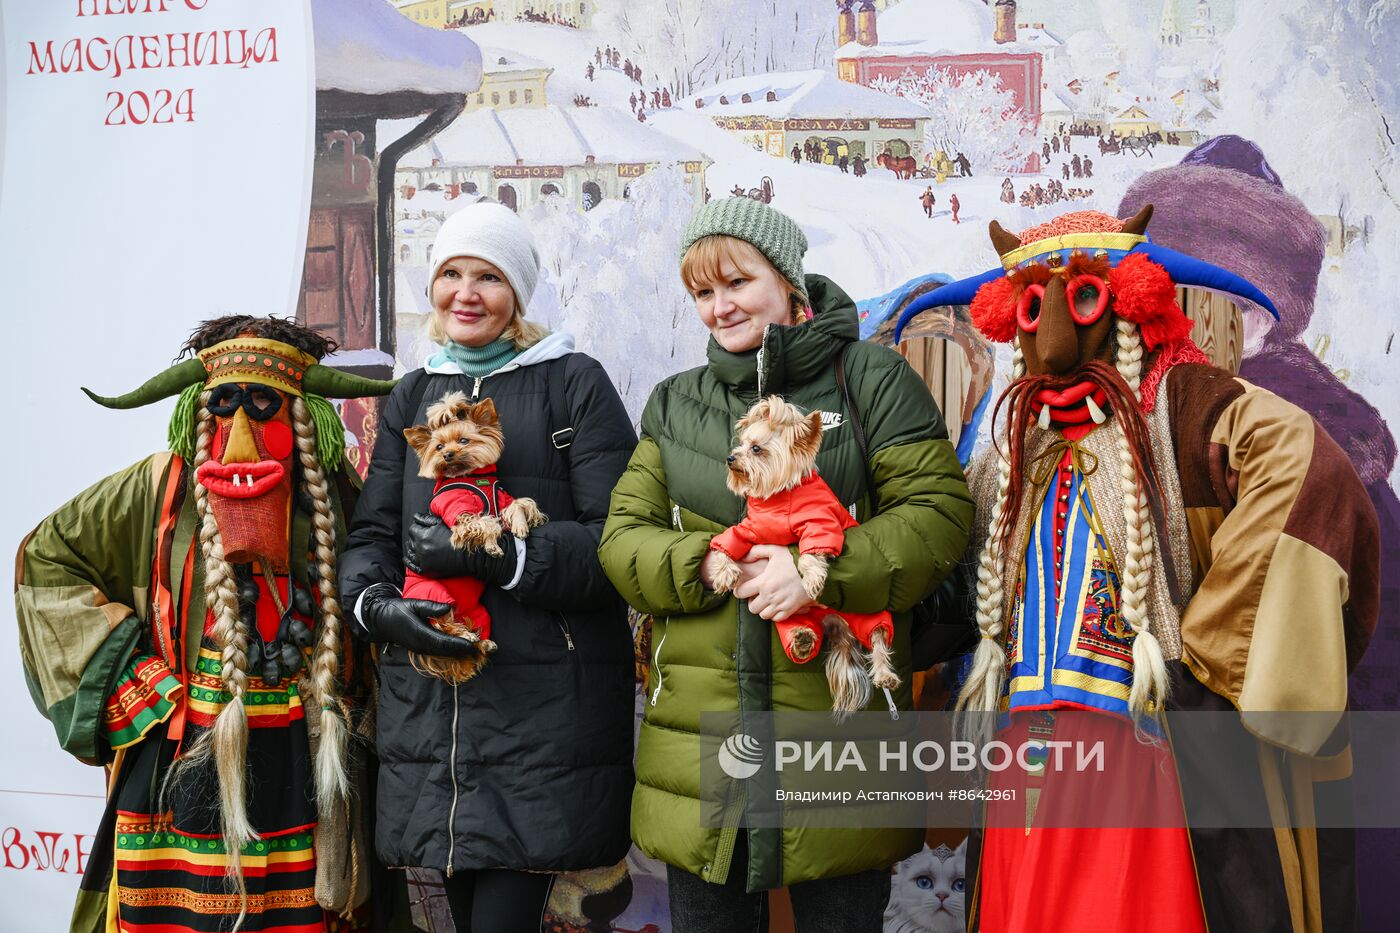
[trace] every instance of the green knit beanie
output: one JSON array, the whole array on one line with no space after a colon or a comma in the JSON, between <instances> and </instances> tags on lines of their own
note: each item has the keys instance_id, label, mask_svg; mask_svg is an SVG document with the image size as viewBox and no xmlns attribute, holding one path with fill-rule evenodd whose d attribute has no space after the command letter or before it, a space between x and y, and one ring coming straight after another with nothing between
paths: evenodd
<instances>
[{"instance_id":1,"label":"green knit beanie","mask_svg":"<svg viewBox=\"0 0 1400 933\"><path fill-rule=\"evenodd\" d=\"M680 252L682 258L696 241L706 236L721 235L744 240L757 248L790 283L805 291L802 260L808 246L807 239L796 223L786 215L760 201L745 197L736 196L711 201L694 214L682 238Z\"/></svg>"}]
</instances>

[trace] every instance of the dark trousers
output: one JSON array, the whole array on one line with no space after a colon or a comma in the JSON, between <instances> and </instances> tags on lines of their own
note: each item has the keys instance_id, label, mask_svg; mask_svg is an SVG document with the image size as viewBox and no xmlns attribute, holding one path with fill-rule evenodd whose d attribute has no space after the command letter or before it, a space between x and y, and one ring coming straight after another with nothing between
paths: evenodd
<instances>
[{"instance_id":1,"label":"dark trousers","mask_svg":"<svg viewBox=\"0 0 1400 933\"><path fill-rule=\"evenodd\" d=\"M457 933L535 933L540 930L554 876L550 874L497 869L459 871L444 880L445 891Z\"/></svg>"},{"instance_id":2,"label":"dark trousers","mask_svg":"<svg viewBox=\"0 0 1400 933\"><path fill-rule=\"evenodd\" d=\"M747 858L746 834L740 831L726 884L711 884L682 869L667 865L672 933L767 933L769 920L767 892L745 893ZM849 875L797 883L788 887L798 933L882 933L883 915L890 896L890 871L872 870Z\"/></svg>"}]
</instances>

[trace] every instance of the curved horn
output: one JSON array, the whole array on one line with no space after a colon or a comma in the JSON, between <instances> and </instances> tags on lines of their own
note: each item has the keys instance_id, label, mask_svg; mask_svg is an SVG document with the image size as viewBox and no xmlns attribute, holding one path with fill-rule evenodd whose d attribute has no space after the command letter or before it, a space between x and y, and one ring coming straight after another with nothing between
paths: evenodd
<instances>
[{"instance_id":1,"label":"curved horn","mask_svg":"<svg viewBox=\"0 0 1400 933\"><path fill-rule=\"evenodd\" d=\"M1138 245L1132 252L1142 253L1165 268L1176 284L1186 286L1197 286L1238 296L1261 306L1271 313L1275 319L1279 319L1279 313L1272 300L1255 285L1237 274L1218 266L1151 242Z\"/></svg>"},{"instance_id":2,"label":"curved horn","mask_svg":"<svg viewBox=\"0 0 1400 933\"><path fill-rule=\"evenodd\" d=\"M396 380L374 380L321 364L313 364L307 368L303 381L303 386L306 392L328 398L338 398L345 399L388 395L396 384Z\"/></svg>"},{"instance_id":3,"label":"curved horn","mask_svg":"<svg viewBox=\"0 0 1400 933\"><path fill-rule=\"evenodd\" d=\"M1001 256L1022 246L1019 235L1008 232L994 219L989 224L989 236L999 256Z\"/></svg>"},{"instance_id":4,"label":"curved horn","mask_svg":"<svg viewBox=\"0 0 1400 933\"><path fill-rule=\"evenodd\" d=\"M90 399L107 408L122 410L141 407L180 393L188 386L203 383L207 375L204 365L196 356L172 366L131 392L115 397L100 396L85 387L81 389Z\"/></svg>"},{"instance_id":5,"label":"curved horn","mask_svg":"<svg viewBox=\"0 0 1400 933\"><path fill-rule=\"evenodd\" d=\"M979 275L951 282L918 297L911 302L901 314L894 331L894 341L896 345L900 342L903 329L919 314L931 308L941 306L970 304L977 291L985 284L1006 274L1004 269L997 267Z\"/></svg>"},{"instance_id":6,"label":"curved horn","mask_svg":"<svg viewBox=\"0 0 1400 933\"><path fill-rule=\"evenodd\" d=\"M1143 235L1153 213L1153 205L1145 204L1141 210L1134 216L1123 221L1122 232L1139 235Z\"/></svg>"}]
</instances>

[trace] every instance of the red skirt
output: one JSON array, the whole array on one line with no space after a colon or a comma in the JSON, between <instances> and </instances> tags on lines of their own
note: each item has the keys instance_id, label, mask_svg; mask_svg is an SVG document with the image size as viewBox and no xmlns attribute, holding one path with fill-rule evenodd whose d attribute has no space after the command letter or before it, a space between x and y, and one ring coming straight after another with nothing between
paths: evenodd
<instances>
[{"instance_id":1,"label":"red skirt","mask_svg":"<svg viewBox=\"0 0 1400 933\"><path fill-rule=\"evenodd\" d=\"M1155 933L1205 933L1206 927L1175 768L1169 745L1143 745L1134 735L1132 724L1116 716L1076 712L1054 716L1053 739L1092 746L1103 741L1105 770L1075 771L1075 750L1065 749L1063 770L1047 767L1043 775L1031 777L1014 767L995 774L991 787L1014 790L1016 799L989 804L977 893L982 933L1040 933L1051 929L1090 933L1120 933L1151 928ZM1037 713L1021 713L999 738L1014 748L1034 735ZM1027 800L1039 793L1032 820L1027 821Z\"/></svg>"}]
</instances>

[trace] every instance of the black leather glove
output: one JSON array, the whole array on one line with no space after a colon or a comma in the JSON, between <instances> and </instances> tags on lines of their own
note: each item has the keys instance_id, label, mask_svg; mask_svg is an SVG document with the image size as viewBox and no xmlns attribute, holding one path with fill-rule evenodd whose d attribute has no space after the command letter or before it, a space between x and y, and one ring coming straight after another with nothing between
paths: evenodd
<instances>
[{"instance_id":1,"label":"black leather glove","mask_svg":"<svg viewBox=\"0 0 1400 933\"><path fill-rule=\"evenodd\" d=\"M443 633L430 625L430 619L448 614L453 610L450 605L428 600L400 598L389 585L379 584L368 589L363 597L358 618L374 643L392 643L424 655L440 657L463 658L471 656L480 650L475 644L464 639Z\"/></svg>"},{"instance_id":2,"label":"black leather glove","mask_svg":"<svg viewBox=\"0 0 1400 933\"><path fill-rule=\"evenodd\" d=\"M468 551L454 547L451 540L452 532L439 517L431 513L417 513L405 534L404 561L406 566L422 576L438 579L466 576L474 578L490 586L504 586L514 578L517 566L517 540L506 530L497 541L503 553L500 557L491 555L480 549Z\"/></svg>"}]
</instances>

